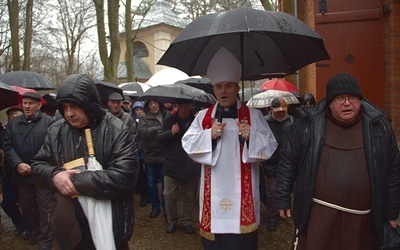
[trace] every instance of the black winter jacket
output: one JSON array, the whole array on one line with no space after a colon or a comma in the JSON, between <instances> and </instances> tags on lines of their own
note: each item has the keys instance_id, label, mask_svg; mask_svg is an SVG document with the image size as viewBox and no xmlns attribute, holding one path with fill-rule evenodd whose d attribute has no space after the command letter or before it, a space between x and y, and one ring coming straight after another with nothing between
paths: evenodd
<instances>
[{"instance_id":1,"label":"black winter jacket","mask_svg":"<svg viewBox=\"0 0 400 250\"><path fill-rule=\"evenodd\" d=\"M123 122L131 132L133 137L133 142L135 145L135 147L138 147L138 135L134 120L130 114L122 110L122 107L119 112L113 116L115 116L119 118L119 119L123 121ZM111 114L111 111L110 112Z\"/></svg>"},{"instance_id":2,"label":"black winter jacket","mask_svg":"<svg viewBox=\"0 0 400 250\"><path fill-rule=\"evenodd\" d=\"M33 184L34 182L32 175L21 176L16 169L17 164L24 162L31 165L31 161L41 147L45 139L48 127L56 120L40 112L36 115L29 123L24 115L16 117L8 123L4 141L3 148L5 155L5 164L6 168L13 169L11 180L14 183L20 183Z\"/></svg>"},{"instance_id":3,"label":"black winter jacket","mask_svg":"<svg viewBox=\"0 0 400 250\"><path fill-rule=\"evenodd\" d=\"M157 134L157 140L159 144L164 145L164 156L163 171L164 175L175 178L181 180L195 179L200 177L201 164L194 162L187 154L182 147L181 139L193 120L194 116L190 116L186 121L182 119L176 114L174 114L164 119L163 124L163 130ZM180 129L180 133L172 136L171 130L172 126L178 122Z\"/></svg>"},{"instance_id":4,"label":"black winter jacket","mask_svg":"<svg viewBox=\"0 0 400 250\"><path fill-rule=\"evenodd\" d=\"M281 160L278 168L276 196L276 208L281 209L289 209L291 205L291 193L295 182L293 217L294 223L300 234L305 230L309 219L318 164L324 139L326 120L325 105L325 99L314 107L304 109L306 115L299 119L289 134L288 141L284 146L281 153ZM386 114L368 101L364 99L361 104L363 115L363 135L366 159L369 173L372 196L371 210L374 240L375 244L381 244L382 240L383 224L390 220L395 220L399 216L400 206L400 157L396 139L390 123L386 118Z\"/></svg>"},{"instance_id":5,"label":"black winter jacket","mask_svg":"<svg viewBox=\"0 0 400 250\"><path fill-rule=\"evenodd\" d=\"M149 110L149 100L145 104L143 114L139 118L138 128L138 132L143 140L144 144L144 164L163 164L164 158L163 146L158 143L156 137L158 132L162 131L162 124ZM164 108L162 103L159 103L160 107L160 112L162 116L162 120L171 115L169 111Z\"/></svg>"},{"instance_id":6,"label":"black winter jacket","mask_svg":"<svg viewBox=\"0 0 400 250\"><path fill-rule=\"evenodd\" d=\"M276 176L277 169L280 159L280 151L287 139L287 137L295 121L295 118L289 114L284 121L280 122L276 120L272 117L272 113L269 113L265 118L273 133L275 138L278 142L278 146L271 157L267 160L260 163L263 168L263 172L265 176Z\"/></svg>"},{"instance_id":7,"label":"black winter jacket","mask_svg":"<svg viewBox=\"0 0 400 250\"><path fill-rule=\"evenodd\" d=\"M92 80L87 75L73 75L66 78L59 88L57 94L57 101L59 105L59 111L63 116L62 103L69 102L82 108L89 117L92 134L96 160L100 163L105 171L86 171L70 177L79 194L102 200L111 200L112 206L114 239L117 249L125 246L133 232L133 210L134 188L138 173L138 160L137 149L132 142L133 140L131 132L120 119L105 111L101 106L101 102ZM84 128L78 129L70 126L66 120L60 119L50 127L43 146L33 160L32 169L36 183L49 189L54 189L52 178L58 171L64 171L62 164L81 157L87 158L88 154L84 132ZM76 211L78 221L81 225L85 219L81 207L76 205L80 210ZM73 200L78 203L77 199Z\"/></svg>"}]
</instances>

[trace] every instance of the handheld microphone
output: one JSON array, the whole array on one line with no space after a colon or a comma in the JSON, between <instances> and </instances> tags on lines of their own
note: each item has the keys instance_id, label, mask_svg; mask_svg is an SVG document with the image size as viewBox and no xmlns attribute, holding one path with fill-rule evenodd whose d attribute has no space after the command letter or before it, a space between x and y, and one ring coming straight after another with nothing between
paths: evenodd
<instances>
[{"instance_id":1,"label":"handheld microphone","mask_svg":"<svg viewBox=\"0 0 400 250\"><path fill-rule=\"evenodd\" d=\"M216 113L217 111L217 121L222 123L222 119L223 107L219 105L218 105L217 109Z\"/></svg>"}]
</instances>

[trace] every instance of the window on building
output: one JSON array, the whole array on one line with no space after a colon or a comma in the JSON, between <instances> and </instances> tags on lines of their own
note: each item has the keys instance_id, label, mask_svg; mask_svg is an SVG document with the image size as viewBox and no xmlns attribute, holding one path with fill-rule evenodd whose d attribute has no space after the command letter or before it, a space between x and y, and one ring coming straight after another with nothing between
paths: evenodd
<instances>
[{"instance_id":1,"label":"window on building","mask_svg":"<svg viewBox=\"0 0 400 250\"><path fill-rule=\"evenodd\" d=\"M149 55L147 48L142 42L134 42L133 46L134 54L135 56L136 54L139 58L148 57Z\"/></svg>"}]
</instances>

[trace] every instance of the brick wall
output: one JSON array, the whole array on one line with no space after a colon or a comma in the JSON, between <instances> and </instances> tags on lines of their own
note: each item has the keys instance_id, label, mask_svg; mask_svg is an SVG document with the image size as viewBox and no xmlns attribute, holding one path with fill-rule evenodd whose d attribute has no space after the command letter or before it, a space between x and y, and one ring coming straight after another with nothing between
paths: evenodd
<instances>
[{"instance_id":1,"label":"brick wall","mask_svg":"<svg viewBox=\"0 0 400 250\"><path fill-rule=\"evenodd\" d=\"M385 45L385 83L385 104L386 108L385 111L389 113L396 135L398 142L400 139L400 2L395 0L383 1L383 5L388 7L389 13L384 14L385 30L384 29Z\"/></svg>"},{"instance_id":2,"label":"brick wall","mask_svg":"<svg viewBox=\"0 0 400 250\"><path fill-rule=\"evenodd\" d=\"M304 95L305 93L310 92L315 96L316 94L316 71L315 62L305 67L299 71L300 87L301 94ZM314 4L312 0L297 0L297 17L313 29L315 28L314 15ZM290 14L295 15L294 10L295 6L293 0L280 0L280 11L282 11ZM295 84L297 80L297 75L286 76L287 80ZM321 99L324 97L320 97Z\"/></svg>"}]
</instances>

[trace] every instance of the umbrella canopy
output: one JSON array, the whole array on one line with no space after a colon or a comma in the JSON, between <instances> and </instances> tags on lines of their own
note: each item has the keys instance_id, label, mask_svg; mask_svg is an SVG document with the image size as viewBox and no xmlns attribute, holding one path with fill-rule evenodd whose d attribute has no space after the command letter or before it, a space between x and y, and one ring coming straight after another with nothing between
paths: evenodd
<instances>
[{"instance_id":1,"label":"umbrella canopy","mask_svg":"<svg viewBox=\"0 0 400 250\"><path fill-rule=\"evenodd\" d=\"M19 95L18 91L17 91L8 85L2 82L0 82L0 110L13 106L18 104L18 95Z\"/></svg>"},{"instance_id":2,"label":"umbrella canopy","mask_svg":"<svg viewBox=\"0 0 400 250\"><path fill-rule=\"evenodd\" d=\"M17 86L9 86L12 88L16 91L18 92L18 104L21 105L22 105L22 95L27 92L32 92L37 93L37 91L33 89L25 88ZM43 98L42 96L41 101L42 105L47 104L47 103Z\"/></svg>"},{"instance_id":3,"label":"umbrella canopy","mask_svg":"<svg viewBox=\"0 0 400 250\"><path fill-rule=\"evenodd\" d=\"M36 90L50 90L55 89L53 84L44 76L34 72L28 71L14 71L12 72L8 72L4 74L0 75L0 81L1 81L9 85L17 86Z\"/></svg>"},{"instance_id":4,"label":"umbrella canopy","mask_svg":"<svg viewBox=\"0 0 400 250\"><path fill-rule=\"evenodd\" d=\"M200 89L204 90L207 93L214 95L213 88L210 80L207 78L189 77L191 78L189 78L175 82L175 84L183 84Z\"/></svg>"},{"instance_id":5,"label":"umbrella canopy","mask_svg":"<svg viewBox=\"0 0 400 250\"><path fill-rule=\"evenodd\" d=\"M244 99L242 101L246 102L253 96L257 94L265 91L266 90L262 90L258 88L248 87L247 87L243 89Z\"/></svg>"},{"instance_id":6,"label":"umbrella canopy","mask_svg":"<svg viewBox=\"0 0 400 250\"><path fill-rule=\"evenodd\" d=\"M291 92L300 92L298 88L290 82L287 81L281 78L277 78L269 80L268 80L261 84L259 88L263 90L279 90Z\"/></svg>"},{"instance_id":7,"label":"umbrella canopy","mask_svg":"<svg viewBox=\"0 0 400 250\"><path fill-rule=\"evenodd\" d=\"M164 85L168 85L173 84L177 81L187 79L189 76L185 73L182 71L175 68L165 68L154 74L146 83L150 86L155 87L153 86Z\"/></svg>"},{"instance_id":8,"label":"umbrella canopy","mask_svg":"<svg viewBox=\"0 0 400 250\"><path fill-rule=\"evenodd\" d=\"M149 89L152 87L147 84L146 84L138 82L130 82L126 83L122 83L117 86L123 90L123 94L128 96L131 97L138 97L140 96Z\"/></svg>"},{"instance_id":9,"label":"umbrella canopy","mask_svg":"<svg viewBox=\"0 0 400 250\"><path fill-rule=\"evenodd\" d=\"M321 37L303 22L293 16L283 12L257 10L244 7L218 13L209 14L200 17L191 23L178 35L158 62L158 64L166 65L177 68L190 75L205 75L210 61L219 49L223 47L230 51L242 64L242 79L247 80L263 79L269 76L282 76L293 73L297 70L313 62L330 58L325 48Z\"/></svg>"},{"instance_id":10,"label":"umbrella canopy","mask_svg":"<svg viewBox=\"0 0 400 250\"><path fill-rule=\"evenodd\" d=\"M140 101L150 100L159 102L164 103L177 103L178 100L189 100L193 102L193 105L200 107L207 107L211 106L214 102L206 92L202 90L186 85L181 84L172 84L168 85L162 85L156 86L151 88L147 91L140 97L137 99Z\"/></svg>"},{"instance_id":11,"label":"umbrella canopy","mask_svg":"<svg viewBox=\"0 0 400 250\"><path fill-rule=\"evenodd\" d=\"M46 102L47 104L42 106L41 110L43 111L41 112L45 112L48 114L52 113L56 111L58 107L56 101L56 94L54 93L46 93L48 94L44 94L42 97Z\"/></svg>"},{"instance_id":12,"label":"umbrella canopy","mask_svg":"<svg viewBox=\"0 0 400 250\"><path fill-rule=\"evenodd\" d=\"M94 80L96 86L102 103L103 103L104 106L106 106L108 101L108 96L112 93L116 92L122 95L123 95L123 90L113 83L101 81L102 80Z\"/></svg>"},{"instance_id":13,"label":"umbrella canopy","mask_svg":"<svg viewBox=\"0 0 400 250\"><path fill-rule=\"evenodd\" d=\"M274 98L279 97L285 98L284 99L287 104L299 104L298 100L293 93L285 91L277 90L268 90L266 91L255 95L248 100L247 104L249 107L258 108L264 108L269 107L271 106L271 102Z\"/></svg>"},{"instance_id":14,"label":"umbrella canopy","mask_svg":"<svg viewBox=\"0 0 400 250\"><path fill-rule=\"evenodd\" d=\"M44 94L42 97L46 102L49 105L56 105L56 93L46 93L48 94Z\"/></svg>"}]
</instances>

